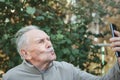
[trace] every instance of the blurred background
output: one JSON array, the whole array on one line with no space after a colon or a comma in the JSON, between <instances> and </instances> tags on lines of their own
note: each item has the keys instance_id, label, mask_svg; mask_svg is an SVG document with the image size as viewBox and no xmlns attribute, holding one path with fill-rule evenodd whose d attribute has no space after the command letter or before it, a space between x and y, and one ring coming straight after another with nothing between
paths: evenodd
<instances>
[{"instance_id":1,"label":"blurred background","mask_svg":"<svg viewBox=\"0 0 120 80\"><path fill-rule=\"evenodd\" d=\"M118 0L0 0L0 77L8 70L14 67L22 62L18 53L16 50L14 34L21 28L27 25L34 25L38 26L43 30L50 35L52 43L53 43L57 56L57 60L59 61L63 61L63 60L73 64L77 67L81 68L83 70L96 75L101 75L105 74L108 70L110 68L114 65L116 61L116 57L109 45L110 45L109 39L111 36L111 32L109 27L110 23L114 23L117 27L120 32L120 1Z\"/></svg>"}]
</instances>

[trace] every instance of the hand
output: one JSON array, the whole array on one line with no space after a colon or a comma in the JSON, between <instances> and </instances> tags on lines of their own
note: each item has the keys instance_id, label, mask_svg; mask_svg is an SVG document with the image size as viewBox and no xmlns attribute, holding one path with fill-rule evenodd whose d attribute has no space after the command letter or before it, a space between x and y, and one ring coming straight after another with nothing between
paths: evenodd
<instances>
[{"instance_id":1,"label":"hand","mask_svg":"<svg viewBox=\"0 0 120 80\"><path fill-rule=\"evenodd\" d=\"M114 32L117 37L114 37L110 38L111 46L114 52L115 51L119 51L120 53L120 32L118 31L114 31ZM120 57L117 58L119 59L117 59L119 64L120 64Z\"/></svg>"},{"instance_id":2,"label":"hand","mask_svg":"<svg viewBox=\"0 0 120 80\"><path fill-rule=\"evenodd\" d=\"M120 51L120 32L118 31L114 31L114 32L117 37L114 37L110 38L111 46L114 52L115 51Z\"/></svg>"}]
</instances>

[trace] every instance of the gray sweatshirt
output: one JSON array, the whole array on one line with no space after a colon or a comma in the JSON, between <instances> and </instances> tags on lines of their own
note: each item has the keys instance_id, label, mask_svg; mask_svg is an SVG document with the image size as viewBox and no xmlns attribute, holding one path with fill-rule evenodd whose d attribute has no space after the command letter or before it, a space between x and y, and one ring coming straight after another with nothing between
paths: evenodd
<instances>
[{"instance_id":1,"label":"gray sweatshirt","mask_svg":"<svg viewBox=\"0 0 120 80\"><path fill-rule=\"evenodd\" d=\"M4 75L3 74L3 79L1 80L120 80L120 71L118 63L117 63L112 67L114 68L111 68L107 74L103 76L95 76L79 69L75 67L71 64L66 62L63 62L53 61L53 64L45 71L41 71L37 69L37 68L30 64L25 61L23 61L23 63L10 70Z\"/></svg>"}]
</instances>

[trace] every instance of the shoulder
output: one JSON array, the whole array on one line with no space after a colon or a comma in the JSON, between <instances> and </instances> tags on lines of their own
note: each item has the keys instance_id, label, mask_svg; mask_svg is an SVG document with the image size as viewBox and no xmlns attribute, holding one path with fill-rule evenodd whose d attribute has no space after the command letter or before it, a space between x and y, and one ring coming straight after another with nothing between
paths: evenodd
<instances>
[{"instance_id":1,"label":"shoulder","mask_svg":"<svg viewBox=\"0 0 120 80\"><path fill-rule=\"evenodd\" d=\"M53 61L53 64L57 66L62 66L71 65L73 64L63 61L59 62L61 61Z\"/></svg>"},{"instance_id":2,"label":"shoulder","mask_svg":"<svg viewBox=\"0 0 120 80\"><path fill-rule=\"evenodd\" d=\"M80 69L76 67L70 63L65 62L63 61L61 62L55 61L53 64L56 70L60 72L61 74L66 75L73 76L74 75L78 75L79 72L80 74Z\"/></svg>"},{"instance_id":3,"label":"shoulder","mask_svg":"<svg viewBox=\"0 0 120 80\"><path fill-rule=\"evenodd\" d=\"M55 67L59 68L70 69L75 67L70 63L64 61L60 62L58 61L54 61L53 64Z\"/></svg>"},{"instance_id":4,"label":"shoulder","mask_svg":"<svg viewBox=\"0 0 120 80\"><path fill-rule=\"evenodd\" d=\"M19 65L17 66L13 68L12 68L6 72L3 76L3 80L6 79L4 80L8 80L8 78L12 77L10 78L15 77L16 77L16 75L19 71L21 68L20 69L21 65Z\"/></svg>"}]
</instances>

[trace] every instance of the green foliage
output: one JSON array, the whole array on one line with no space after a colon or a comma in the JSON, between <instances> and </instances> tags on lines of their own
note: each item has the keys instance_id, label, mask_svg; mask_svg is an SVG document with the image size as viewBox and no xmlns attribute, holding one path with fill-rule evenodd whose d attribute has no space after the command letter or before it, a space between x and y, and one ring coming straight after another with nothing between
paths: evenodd
<instances>
[{"instance_id":1,"label":"green foliage","mask_svg":"<svg viewBox=\"0 0 120 80\"><path fill-rule=\"evenodd\" d=\"M9 61L6 61L4 64L8 65L6 69L4 70L6 71L11 68L21 63L21 59L16 50L14 42L14 35L20 28L25 26L26 25L34 25L38 26L43 30L47 32L50 36L55 49L55 51L58 57L57 56L57 60L61 61L64 60L68 62L72 63L76 66L78 66L83 70L87 68L83 64L87 62L91 62L100 63L100 60L96 54L98 51L99 47L95 47L92 43L92 39L88 38L93 34L89 32L87 32L87 26L93 19L91 15L92 13L93 12L97 10L100 11L99 15L104 16L102 15L107 13L103 10L101 5L97 5L100 3L93 4L94 2L87 0L85 0L90 2L90 4L84 5L82 4L85 2L78 2L79 5L71 7L65 7L65 0L58 1L56 0L12 0L3 0L1 1L0 2L0 45L0 49L3 50L6 55L9 56ZM73 23L69 21L66 25L63 20L64 19L67 12L68 11L69 12L70 11L71 13L76 15L77 17L76 23ZM92 52L94 57L94 59L89 59L88 57L90 52ZM2 64L0 64L0 65L4 65ZM88 70L87 70L88 72L90 71ZM90 7L91 5L91 9Z\"/></svg>"},{"instance_id":2,"label":"green foliage","mask_svg":"<svg viewBox=\"0 0 120 80\"><path fill-rule=\"evenodd\" d=\"M26 6L26 12L29 14L33 15L35 13L36 9L37 8L32 7L34 8L28 6L27 8Z\"/></svg>"}]
</instances>

